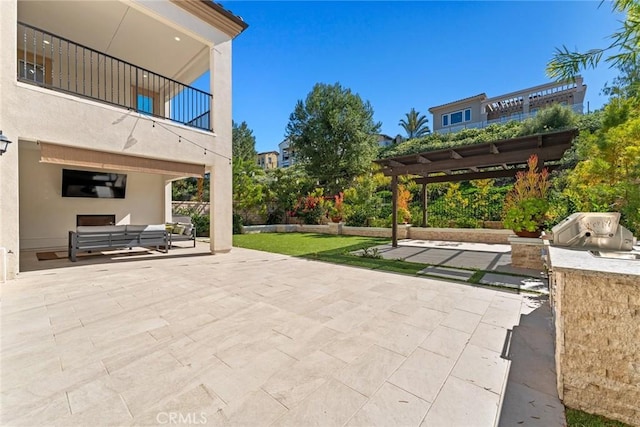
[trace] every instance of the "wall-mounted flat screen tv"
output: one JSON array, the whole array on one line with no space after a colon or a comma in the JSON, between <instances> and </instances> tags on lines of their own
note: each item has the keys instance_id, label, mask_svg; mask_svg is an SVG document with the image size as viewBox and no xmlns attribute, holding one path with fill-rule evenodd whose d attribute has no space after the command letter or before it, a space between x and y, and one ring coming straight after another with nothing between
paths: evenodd
<instances>
[{"instance_id":1,"label":"wall-mounted flat screen tv","mask_svg":"<svg viewBox=\"0 0 640 427\"><path fill-rule=\"evenodd\" d=\"M125 198L126 183L127 175L118 173L85 171L78 170L62 169L62 197L69 197L108 198Z\"/></svg>"}]
</instances>

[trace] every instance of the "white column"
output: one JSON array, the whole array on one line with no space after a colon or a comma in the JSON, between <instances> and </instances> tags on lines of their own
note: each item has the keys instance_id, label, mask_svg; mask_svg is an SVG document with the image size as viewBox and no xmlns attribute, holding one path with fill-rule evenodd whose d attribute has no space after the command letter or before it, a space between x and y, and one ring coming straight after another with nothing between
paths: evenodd
<instances>
[{"instance_id":1,"label":"white column","mask_svg":"<svg viewBox=\"0 0 640 427\"><path fill-rule=\"evenodd\" d=\"M164 223L170 222L174 222L172 220L173 215L172 206L172 180L165 180L164 203Z\"/></svg>"},{"instance_id":2,"label":"white column","mask_svg":"<svg viewBox=\"0 0 640 427\"><path fill-rule=\"evenodd\" d=\"M210 52L211 85L213 96L212 126L215 134L214 149L217 154L212 156L212 163L208 164L207 168L210 172L210 249L212 253L222 253L230 251L232 246L232 167L231 163L232 145L232 114L231 103L232 99L231 52L231 40L215 45Z\"/></svg>"}]
</instances>

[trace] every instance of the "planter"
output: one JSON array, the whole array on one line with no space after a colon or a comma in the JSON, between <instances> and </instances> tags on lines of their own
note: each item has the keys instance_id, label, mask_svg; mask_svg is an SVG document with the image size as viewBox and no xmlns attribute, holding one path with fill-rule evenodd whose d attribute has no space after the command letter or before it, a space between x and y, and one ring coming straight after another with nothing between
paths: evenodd
<instances>
[{"instance_id":1,"label":"planter","mask_svg":"<svg viewBox=\"0 0 640 427\"><path fill-rule=\"evenodd\" d=\"M518 237L531 238L537 238L541 236L542 230L537 230L532 232L527 230L523 230L521 231L514 231L514 232Z\"/></svg>"}]
</instances>

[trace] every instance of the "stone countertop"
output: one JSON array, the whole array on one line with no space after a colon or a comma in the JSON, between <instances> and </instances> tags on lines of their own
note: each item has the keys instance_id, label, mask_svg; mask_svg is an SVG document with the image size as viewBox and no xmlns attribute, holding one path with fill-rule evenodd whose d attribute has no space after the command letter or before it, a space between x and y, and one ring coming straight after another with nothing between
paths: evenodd
<instances>
[{"instance_id":1,"label":"stone countertop","mask_svg":"<svg viewBox=\"0 0 640 427\"><path fill-rule=\"evenodd\" d=\"M549 256L552 270L579 270L583 272L587 272L628 275L640 277L640 260L619 259L594 256L589 250L565 248L565 247L548 246Z\"/></svg>"}]
</instances>

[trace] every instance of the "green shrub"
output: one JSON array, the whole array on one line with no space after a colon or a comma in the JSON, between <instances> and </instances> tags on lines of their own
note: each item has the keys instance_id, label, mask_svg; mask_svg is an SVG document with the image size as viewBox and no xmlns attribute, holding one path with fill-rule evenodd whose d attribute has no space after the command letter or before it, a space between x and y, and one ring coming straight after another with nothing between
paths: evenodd
<instances>
[{"instance_id":1,"label":"green shrub","mask_svg":"<svg viewBox=\"0 0 640 427\"><path fill-rule=\"evenodd\" d=\"M243 222L242 216L238 214L233 214L233 234L242 234L242 230Z\"/></svg>"},{"instance_id":2,"label":"green shrub","mask_svg":"<svg viewBox=\"0 0 640 427\"><path fill-rule=\"evenodd\" d=\"M197 237L210 237L210 218L209 214L203 214L193 213L191 216L191 221L196 227Z\"/></svg>"}]
</instances>

